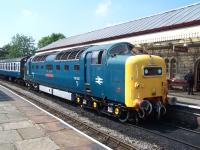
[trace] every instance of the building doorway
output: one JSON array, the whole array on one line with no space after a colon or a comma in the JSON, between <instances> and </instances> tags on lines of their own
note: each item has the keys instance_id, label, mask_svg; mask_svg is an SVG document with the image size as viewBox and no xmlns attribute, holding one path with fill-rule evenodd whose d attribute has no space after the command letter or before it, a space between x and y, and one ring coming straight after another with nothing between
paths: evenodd
<instances>
[{"instance_id":1,"label":"building doorway","mask_svg":"<svg viewBox=\"0 0 200 150\"><path fill-rule=\"evenodd\" d=\"M196 61L194 71L195 77L194 81L196 90L199 91L200 91L200 58Z\"/></svg>"}]
</instances>

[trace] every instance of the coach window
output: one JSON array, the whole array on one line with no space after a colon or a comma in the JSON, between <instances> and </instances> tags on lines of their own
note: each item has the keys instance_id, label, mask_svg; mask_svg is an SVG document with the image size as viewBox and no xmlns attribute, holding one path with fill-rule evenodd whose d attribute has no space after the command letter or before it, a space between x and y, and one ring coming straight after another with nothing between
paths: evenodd
<instances>
[{"instance_id":1,"label":"coach window","mask_svg":"<svg viewBox=\"0 0 200 150\"><path fill-rule=\"evenodd\" d=\"M18 71L20 71L20 63L18 63Z\"/></svg>"},{"instance_id":2,"label":"coach window","mask_svg":"<svg viewBox=\"0 0 200 150\"><path fill-rule=\"evenodd\" d=\"M56 70L60 70L60 65L56 65Z\"/></svg>"},{"instance_id":3,"label":"coach window","mask_svg":"<svg viewBox=\"0 0 200 150\"><path fill-rule=\"evenodd\" d=\"M36 69L40 68L38 67L40 66L36 65Z\"/></svg>"},{"instance_id":4,"label":"coach window","mask_svg":"<svg viewBox=\"0 0 200 150\"><path fill-rule=\"evenodd\" d=\"M43 65L42 64L41 69L43 69Z\"/></svg>"},{"instance_id":5,"label":"coach window","mask_svg":"<svg viewBox=\"0 0 200 150\"><path fill-rule=\"evenodd\" d=\"M34 65L32 65L32 69L34 69Z\"/></svg>"},{"instance_id":6,"label":"coach window","mask_svg":"<svg viewBox=\"0 0 200 150\"><path fill-rule=\"evenodd\" d=\"M13 63L13 70L16 71L16 63Z\"/></svg>"},{"instance_id":7,"label":"coach window","mask_svg":"<svg viewBox=\"0 0 200 150\"><path fill-rule=\"evenodd\" d=\"M67 71L69 70L69 65L64 65L64 70Z\"/></svg>"},{"instance_id":8,"label":"coach window","mask_svg":"<svg viewBox=\"0 0 200 150\"><path fill-rule=\"evenodd\" d=\"M80 70L80 65L74 65L74 70L78 70L76 71Z\"/></svg>"},{"instance_id":9,"label":"coach window","mask_svg":"<svg viewBox=\"0 0 200 150\"><path fill-rule=\"evenodd\" d=\"M99 51L96 51L92 52L92 64L102 64L102 60L103 50Z\"/></svg>"}]
</instances>

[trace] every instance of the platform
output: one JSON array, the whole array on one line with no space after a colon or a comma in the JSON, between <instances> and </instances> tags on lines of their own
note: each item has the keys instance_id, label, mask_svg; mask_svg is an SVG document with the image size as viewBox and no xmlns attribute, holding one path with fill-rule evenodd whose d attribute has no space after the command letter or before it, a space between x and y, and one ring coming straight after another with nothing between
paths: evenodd
<instances>
[{"instance_id":1,"label":"platform","mask_svg":"<svg viewBox=\"0 0 200 150\"><path fill-rule=\"evenodd\" d=\"M37 108L31 104L7 90L1 87L0 90L0 150L60 150L68 149L71 150L90 150L94 149L96 150L109 149L109 148L95 140L86 136L80 132L74 130L65 124L61 122L57 119L49 115L45 112Z\"/></svg>"},{"instance_id":2,"label":"platform","mask_svg":"<svg viewBox=\"0 0 200 150\"><path fill-rule=\"evenodd\" d=\"M189 105L198 106L196 107L200 109L200 92L194 92L194 95L188 95L187 92L180 91L174 90L170 90L169 93L169 97L173 97L172 96L176 97L178 101L177 102L185 105Z\"/></svg>"}]
</instances>

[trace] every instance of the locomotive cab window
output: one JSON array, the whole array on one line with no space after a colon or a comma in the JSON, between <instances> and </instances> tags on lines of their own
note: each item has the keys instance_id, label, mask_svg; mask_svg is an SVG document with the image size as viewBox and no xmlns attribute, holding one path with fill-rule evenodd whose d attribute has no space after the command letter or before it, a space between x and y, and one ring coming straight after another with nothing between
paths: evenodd
<instances>
[{"instance_id":1,"label":"locomotive cab window","mask_svg":"<svg viewBox=\"0 0 200 150\"><path fill-rule=\"evenodd\" d=\"M109 54L112 56L120 55L124 55L131 54L131 49L132 51L133 46L129 44L121 44L117 45L110 49Z\"/></svg>"},{"instance_id":2,"label":"locomotive cab window","mask_svg":"<svg viewBox=\"0 0 200 150\"><path fill-rule=\"evenodd\" d=\"M102 64L102 60L103 52L105 51L102 50L100 51L96 51L92 52L92 61L91 59L92 64Z\"/></svg>"}]
</instances>

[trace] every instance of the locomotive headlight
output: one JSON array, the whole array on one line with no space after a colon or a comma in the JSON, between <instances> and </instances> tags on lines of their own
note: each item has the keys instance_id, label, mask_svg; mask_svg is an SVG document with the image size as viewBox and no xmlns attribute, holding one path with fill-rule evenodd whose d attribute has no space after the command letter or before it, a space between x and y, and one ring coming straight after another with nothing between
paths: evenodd
<instances>
[{"instance_id":1,"label":"locomotive headlight","mask_svg":"<svg viewBox=\"0 0 200 150\"><path fill-rule=\"evenodd\" d=\"M146 76L149 72L147 68L145 70L144 68L144 73Z\"/></svg>"},{"instance_id":2,"label":"locomotive headlight","mask_svg":"<svg viewBox=\"0 0 200 150\"><path fill-rule=\"evenodd\" d=\"M157 71L158 75L161 75L162 73L162 69L158 69Z\"/></svg>"}]
</instances>

